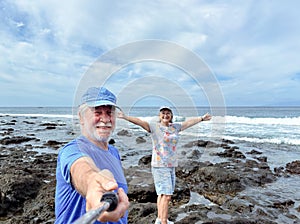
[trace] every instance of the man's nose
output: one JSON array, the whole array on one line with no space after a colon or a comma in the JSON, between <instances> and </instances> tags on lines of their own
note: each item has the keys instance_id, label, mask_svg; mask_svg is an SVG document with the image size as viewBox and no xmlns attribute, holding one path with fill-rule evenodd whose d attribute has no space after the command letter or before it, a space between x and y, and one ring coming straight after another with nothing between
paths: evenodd
<instances>
[{"instance_id":1,"label":"man's nose","mask_svg":"<svg viewBox=\"0 0 300 224\"><path fill-rule=\"evenodd\" d=\"M110 116L105 114L103 114L102 116L101 114L100 121L105 123L110 122Z\"/></svg>"}]
</instances>

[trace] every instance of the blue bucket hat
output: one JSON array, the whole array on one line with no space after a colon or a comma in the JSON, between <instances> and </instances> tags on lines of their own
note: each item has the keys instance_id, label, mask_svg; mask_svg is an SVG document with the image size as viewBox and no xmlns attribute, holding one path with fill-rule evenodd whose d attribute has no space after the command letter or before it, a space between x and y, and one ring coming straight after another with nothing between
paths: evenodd
<instances>
[{"instance_id":1,"label":"blue bucket hat","mask_svg":"<svg viewBox=\"0 0 300 224\"><path fill-rule=\"evenodd\" d=\"M115 95L110 91L104 87L90 87L83 95L81 99L81 104L87 103L86 104L90 107L95 107L99 106L110 105L116 107L120 109L121 108L117 106L116 103L117 100Z\"/></svg>"}]
</instances>

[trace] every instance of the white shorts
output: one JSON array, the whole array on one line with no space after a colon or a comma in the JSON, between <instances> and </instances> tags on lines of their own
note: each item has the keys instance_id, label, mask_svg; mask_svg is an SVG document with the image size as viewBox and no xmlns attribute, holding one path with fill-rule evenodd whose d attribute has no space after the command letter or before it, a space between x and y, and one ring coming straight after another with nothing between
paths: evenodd
<instances>
[{"instance_id":1,"label":"white shorts","mask_svg":"<svg viewBox=\"0 0 300 224\"><path fill-rule=\"evenodd\" d=\"M176 178L175 171L175 167L152 167L152 176L153 174L155 188L157 195L163 195L161 194L168 195L173 195L173 193L175 189L175 184Z\"/></svg>"}]
</instances>

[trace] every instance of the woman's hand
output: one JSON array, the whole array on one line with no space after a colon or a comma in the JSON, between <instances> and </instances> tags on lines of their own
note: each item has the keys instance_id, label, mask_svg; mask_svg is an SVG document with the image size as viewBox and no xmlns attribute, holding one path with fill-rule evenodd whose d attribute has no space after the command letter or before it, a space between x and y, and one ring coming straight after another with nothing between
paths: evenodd
<instances>
[{"instance_id":1,"label":"woman's hand","mask_svg":"<svg viewBox=\"0 0 300 224\"><path fill-rule=\"evenodd\" d=\"M117 118L125 119L127 117L123 111L119 111L117 115Z\"/></svg>"},{"instance_id":2,"label":"woman's hand","mask_svg":"<svg viewBox=\"0 0 300 224\"><path fill-rule=\"evenodd\" d=\"M212 116L208 113L206 113L206 114L202 116L202 121L207 121L211 120Z\"/></svg>"}]
</instances>

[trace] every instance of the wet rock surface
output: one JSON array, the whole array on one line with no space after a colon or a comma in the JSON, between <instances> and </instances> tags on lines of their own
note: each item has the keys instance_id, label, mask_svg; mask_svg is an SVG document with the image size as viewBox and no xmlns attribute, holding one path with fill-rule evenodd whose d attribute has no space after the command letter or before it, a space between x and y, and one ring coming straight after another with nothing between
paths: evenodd
<instances>
[{"instance_id":1,"label":"wet rock surface","mask_svg":"<svg viewBox=\"0 0 300 224\"><path fill-rule=\"evenodd\" d=\"M268 184L276 182L280 178L284 178L287 183L291 175L299 175L300 161L296 160L283 167L276 168L272 171L268 164L268 157L261 152L253 149L244 154L232 141L225 140L217 142L198 140L186 144L182 154L186 155L186 160L180 161L179 166L176 170L176 189L170 204L169 219L177 223L267 223L282 223L277 217L282 217L290 223L300 223L299 216L300 206L295 203L295 198L282 199L274 192L269 192L259 200L244 192L249 188L254 189L264 188ZM67 142L56 139L39 142L39 138L30 133L26 136L13 136L14 130L3 126L0 141L0 223L53 223L55 219L54 213L55 175L57 153L43 153L38 150L49 146L55 151ZM128 195L131 203L129 210L129 223L154 223L157 215L156 206L156 193L154 188L150 165L152 155L145 155L139 161L138 166L129 167L124 170L129 186L129 191ZM219 152L210 154L227 160L216 163L201 161L202 152L197 148L220 148ZM59 130L60 126L47 123L39 127L54 128ZM9 125L17 124L16 120L11 120ZM129 132L122 135L130 136Z\"/></svg>"},{"instance_id":2,"label":"wet rock surface","mask_svg":"<svg viewBox=\"0 0 300 224\"><path fill-rule=\"evenodd\" d=\"M0 200L0 223L54 223L54 202L55 180L56 156L55 154L44 154L40 155L36 152L30 151L26 151L26 148L10 148L8 149L1 147L0 165L0 171L1 175L0 184L1 193Z\"/></svg>"}]
</instances>

